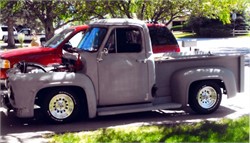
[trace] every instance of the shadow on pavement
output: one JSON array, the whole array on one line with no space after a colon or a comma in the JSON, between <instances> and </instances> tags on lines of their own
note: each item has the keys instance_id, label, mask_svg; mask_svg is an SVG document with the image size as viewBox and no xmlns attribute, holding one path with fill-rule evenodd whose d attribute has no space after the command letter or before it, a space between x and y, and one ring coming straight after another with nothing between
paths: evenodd
<instances>
[{"instance_id":1,"label":"shadow on pavement","mask_svg":"<svg viewBox=\"0 0 250 143\"><path fill-rule=\"evenodd\" d=\"M86 131L95 130L101 128L105 128L114 126L131 125L139 125L162 124L170 124L186 122L194 122L204 120L223 118L228 115L234 113L235 111L229 108L221 106L215 113L206 115L200 115L196 114L190 110L185 112L178 110L165 110L148 112L134 113L117 115L97 117L93 119L89 119L80 121L76 121L72 123L62 124L49 124L44 121L41 115L38 114L40 113L39 109L35 111L38 116L34 118L30 119L24 119L16 118L11 111L7 117L2 111L1 114L1 136L13 134L35 132L43 132L60 133L67 132Z\"/></svg>"}]
</instances>

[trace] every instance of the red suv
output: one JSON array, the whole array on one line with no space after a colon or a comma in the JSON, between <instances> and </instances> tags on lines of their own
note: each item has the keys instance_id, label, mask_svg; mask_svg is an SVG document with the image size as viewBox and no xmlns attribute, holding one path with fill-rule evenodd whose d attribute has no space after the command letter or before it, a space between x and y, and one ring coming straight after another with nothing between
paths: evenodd
<instances>
[{"instance_id":1,"label":"red suv","mask_svg":"<svg viewBox=\"0 0 250 143\"><path fill-rule=\"evenodd\" d=\"M43 46L36 47L22 48L10 50L0 53L0 64L1 68L0 79L2 80L6 78L6 70L7 70L12 67L16 63L20 61L32 62L39 63L45 65L56 63L61 63L62 51L63 46L67 43L68 44L69 43L76 47L85 32L88 28L88 26L86 25L82 25L80 26L76 26L68 28L57 34L43 45Z\"/></svg>"},{"instance_id":2,"label":"red suv","mask_svg":"<svg viewBox=\"0 0 250 143\"><path fill-rule=\"evenodd\" d=\"M180 48L176 39L172 33L165 25L161 24L147 24L147 26L148 26L151 39L153 51L153 53L157 53L172 52L180 52Z\"/></svg>"},{"instance_id":3,"label":"red suv","mask_svg":"<svg viewBox=\"0 0 250 143\"><path fill-rule=\"evenodd\" d=\"M1 69L0 78L2 82L6 77L6 71L10 68L16 63L20 61L33 62L45 65L56 63L61 63L62 52L62 48L63 48L65 44L70 44L74 47L78 47L77 46L83 35L88 28L88 25L83 25L79 26L75 26L64 30L45 43L45 46L35 47L15 49L0 53L0 65ZM174 52L180 52L180 49L176 40L172 33L168 29L166 26L158 24L147 24L150 34L152 43L153 53Z\"/></svg>"}]
</instances>

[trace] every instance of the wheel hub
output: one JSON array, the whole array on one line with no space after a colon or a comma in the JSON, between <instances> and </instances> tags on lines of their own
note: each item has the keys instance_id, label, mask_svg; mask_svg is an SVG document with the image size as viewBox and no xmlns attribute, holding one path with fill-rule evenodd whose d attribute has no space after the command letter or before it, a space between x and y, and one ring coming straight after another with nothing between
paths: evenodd
<instances>
[{"instance_id":1,"label":"wheel hub","mask_svg":"<svg viewBox=\"0 0 250 143\"><path fill-rule=\"evenodd\" d=\"M203 87L198 93L198 102L200 106L206 109L208 109L214 106L217 100L218 96L216 91L213 87L207 86L205 87Z\"/></svg>"},{"instance_id":2,"label":"wheel hub","mask_svg":"<svg viewBox=\"0 0 250 143\"><path fill-rule=\"evenodd\" d=\"M74 109L74 103L71 97L65 94L59 94L55 96L51 99L51 100L49 104L49 110L52 116L53 116L58 119L64 119L70 116L72 113Z\"/></svg>"}]
</instances>

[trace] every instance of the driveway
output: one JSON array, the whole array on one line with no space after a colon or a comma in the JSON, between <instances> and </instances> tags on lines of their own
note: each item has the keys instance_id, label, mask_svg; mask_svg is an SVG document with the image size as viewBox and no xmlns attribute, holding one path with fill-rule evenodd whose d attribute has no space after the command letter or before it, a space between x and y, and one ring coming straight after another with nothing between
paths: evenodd
<instances>
[{"instance_id":1,"label":"driveway","mask_svg":"<svg viewBox=\"0 0 250 143\"><path fill-rule=\"evenodd\" d=\"M181 52L187 53L188 54L192 53L197 49L201 52L206 53L210 52L211 53L230 54L244 54L245 56L245 64L249 66L250 66L250 37L243 37L241 38L181 38L177 39L178 43L181 48ZM183 41L191 41L196 42L196 45L191 47L183 47ZM191 48L191 52L190 50Z\"/></svg>"}]
</instances>

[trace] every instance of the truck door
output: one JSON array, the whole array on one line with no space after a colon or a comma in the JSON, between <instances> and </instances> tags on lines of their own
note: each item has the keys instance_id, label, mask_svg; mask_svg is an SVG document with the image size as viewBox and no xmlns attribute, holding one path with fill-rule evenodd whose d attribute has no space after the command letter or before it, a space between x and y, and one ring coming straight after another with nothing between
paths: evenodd
<instances>
[{"instance_id":1,"label":"truck door","mask_svg":"<svg viewBox=\"0 0 250 143\"><path fill-rule=\"evenodd\" d=\"M142 61L145 59L145 48L143 47L142 36L140 29L136 28L115 28L111 33L104 47L103 51L106 51L106 53L103 57L102 61L100 61L98 65L99 85L99 105L129 104L134 103L140 103L147 102L149 93L148 86L148 71L146 62Z\"/></svg>"}]
</instances>

